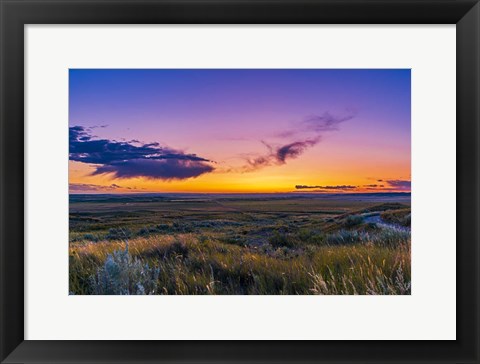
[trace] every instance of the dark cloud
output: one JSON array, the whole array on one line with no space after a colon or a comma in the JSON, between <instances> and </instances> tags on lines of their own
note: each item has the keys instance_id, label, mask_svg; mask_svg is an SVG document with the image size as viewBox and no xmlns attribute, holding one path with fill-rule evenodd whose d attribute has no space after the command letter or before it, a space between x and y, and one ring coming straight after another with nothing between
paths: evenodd
<instances>
[{"instance_id":1,"label":"dark cloud","mask_svg":"<svg viewBox=\"0 0 480 364\"><path fill-rule=\"evenodd\" d=\"M123 142L105 139L96 139L91 134L90 130L80 126L72 126L69 135L70 149L69 160L97 165L93 175L110 173L119 178L143 177L147 178L168 180L173 179L183 179L196 177L214 170L208 159L202 158L194 154L189 154L166 147L161 147L159 143L152 143L135 145L131 143L139 141Z\"/></svg>"},{"instance_id":2,"label":"dark cloud","mask_svg":"<svg viewBox=\"0 0 480 364\"><path fill-rule=\"evenodd\" d=\"M377 189L381 188L383 192L384 191L399 191L397 190L406 191L410 191L411 189L411 181L409 180L395 179L376 179L377 182L384 182L381 184L368 184L363 186L368 188L369 189Z\"/></svg>"},{"instance_id":3,"label":"dark cloud","mask_svg":"<svg viewBox=\"0 0 480 364\"><path fill-rule=\"evenodd\" d=\"M285 164L287 160L296 158L303 154L305 150L317 144L320 140L320 138L313 139L309 139L290 143L276 147L273 147L266 143L262 142L269 150L268 154L247 160L247 164L244 168L244 171L251 171L272 165L281 165Z\"/></svg>"},{"instance_id":4,"label":"dark cloud","mask_svg":"<svg viewBox=\"0 0 480 364\"><path fill-rule=\"evenodd\" d=\"M411 187L411 181L407 180L383 180L388 184L369 184L360 186L348 185L328 185L324 186L320 185L296 185L295 188L297 190L308 190L308 192L315 192L338 191L347 191L372 190L379 192L396 191L410 191Z\"/></svg>"},{"instance_id":5,"label":"dark cloud","mask_svg":"<svg viewBox=\"0 0 480 364\"><path fill-rule=\"evenodd\" d=\"M70 192L95 192L110 191L114 191L118 189L123 188L122 187L116 184L112 184L108 186L98 185L93 184L71 183L70 182L69 187Z\"/></svg>"},{"instance_id":6,"label":"dark cloud","mask_svg":"<svg viewBox=\"0 0 480 364\"><path fill-rule=\"evenodd\" d=\"M146 178L170 180L171 179L184 179L196 177L209 172L213 171L213 167L205 163L196 161L176 159L157 160L141 159L126 160L128 161L114 162L98 167L93 174L106 174L111 173L117 178L132 178L141 176Z\"/></svg>"},{"instance_id":7,"label":"dark cloud","mask_svg":"<svg viewBox=\"0 0 480 364\"><path fill-rule=\"evenodd\" d=\"M319 142L319 138L313 139L293 142L282 146L277 149L274 155L278 162L283 164L288 159L292 159L296 158L303 153L306 149L315 145Z\"/></svg>"},{"instance_id":8,"label":"dark cloud","mask_svg":"<svg viewBox=\"0 0 480 364\"><path fill-rule=\"evenodd\" d=\"M407 190L411 189L411 181L409 180L386 180L387 183L391 186L395 188L401 189L405 189Z\"/></svg>"},{"instance_id":9,"label":"dark cloud","mask_svg":"<svg viewBox=\"0 0 480 364\"><path fill-rule=\"evenodd\" d=\"M359 186L347 185L328 185L324 186L318 185L297 185L294 187L298 190L299 189L310 189L329 190L351 190L359 188L357 187Z\"/></svg>"}]
</instances>

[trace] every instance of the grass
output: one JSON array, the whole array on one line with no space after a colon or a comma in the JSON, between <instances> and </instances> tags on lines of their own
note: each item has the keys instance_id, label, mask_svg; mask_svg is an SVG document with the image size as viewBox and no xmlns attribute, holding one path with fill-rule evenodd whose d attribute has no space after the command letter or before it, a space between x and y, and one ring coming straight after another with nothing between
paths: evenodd
<instances>
[{"instance_id":1,"label":"grass","mask_svg":"<svg viewBox=\"0 0 480 364\"><path fill-rule=\"evenodd\" d=\"M302 207L296 205L302 201L261 201L222 201L217 211L211 202L206 203L203 210L201 202L196 202L194 211L176 209L177 203L168 212L163 201L162 208L147 213L143 210L151 205L145 201L141 210L122 213L114 203L108 210L104 201L99 212L91 201L89 210L70 214L77 218L71 219L69 256L70 262L69 282L71 294L330 294L410 294L410 229L398 227L398 220L410 215L408 206L395 204L367 205L357 202L351 204L350 208L344 203L339 214L323 213L326 208L333 212L334 205L330 200L327 207L320 202L310 201ZM390 226L383 224L379 227L374 224L363 222L366 211L383 211L381 216L384 221L395 218L395 224Z\"/></svg>"},{"instance_id":2,"label":"grass","mask_svg":"<svg viewBox=\"0 0 480 364\"><path fill-rule=\"evenodd\" d=\"M400 226L409 227L410 227L411 223L411 212L409 208L405 209L402 209L390 211L386 211L382 213L380 215L382 219L383 220L392 224L396 224Z\"/></svg>"},{"instance_id":3,"label":"grass","mask_svg":"<svg viewBox=\"0 0 480 364\"><path fill-rule=\"evenodd\" d=\"M316 246L308 245L297 251L282 248L267 250L248 248L218 242L214 237L198 238L194 233L175 236L161 236L129 240L129 253L125 253L125 243L120 241L89 243L70 250L70 290L77 294L134 294L139 291L154 294L309 294L315 293L332 294L404 294L410 292L402 285L396 285L397 281L410 282L410 251L406 242L395 249L364 243L345 246ZM113 284L102 284L110 276L115 282L115 275L121 275L117 290ZM128 284L129 280L150 288L140 290ZM321 280L328 289L319 290ZM387 291L382 285L389 286ZM148 281L148 276L155 281ZM119 267L124 271L118 272Z\"/></svg>"}]
</instances>

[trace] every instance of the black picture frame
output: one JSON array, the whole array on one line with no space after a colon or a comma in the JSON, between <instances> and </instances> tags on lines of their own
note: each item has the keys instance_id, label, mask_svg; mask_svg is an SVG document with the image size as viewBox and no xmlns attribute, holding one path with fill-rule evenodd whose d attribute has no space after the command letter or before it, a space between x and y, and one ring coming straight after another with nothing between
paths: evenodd
<instances>
[{"instance_id":1,"label":"black picture frame","mask_svg":"<svg viewBox=\"0 0 480 364\"><path fill-rule=\"evenodd\" d=\"M281 362L355 363L366 362L401 363L479 363L479 151L480 6L477 0L345 0L337 1L327 0L231 1L200 0L196 1L126 0L23 0L0 0L1 24L1 96L0 223L1 275L0 358L2 363L63 363L204 362L258 363ZM24 24L64 24L103 24L206 23L299 24L325 23L332 24L456 24L457 96L456 135L457 159L457 263L457 341L181 341L24 341L24 177L24 120Z\"/></svg>"}]
</instances>

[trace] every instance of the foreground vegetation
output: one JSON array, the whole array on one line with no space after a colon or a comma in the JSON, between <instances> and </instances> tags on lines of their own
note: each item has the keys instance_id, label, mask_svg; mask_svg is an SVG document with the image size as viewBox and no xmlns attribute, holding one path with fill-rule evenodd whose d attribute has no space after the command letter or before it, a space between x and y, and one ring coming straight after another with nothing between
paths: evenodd
<instances>
[{"instance_id":1,"label":"foreground vegetation","mask_svg":"<svg viewBox=\"0 0 480 364\"><path fill-rule=\"evenodd\" d=\"M406 204L393 203L347 202L283 200L225 201L206 201L184 202L181 210L173 201L165 201L152 207L152 201L132 207L128 205L122 213L118 204L74 206L76 213L71 207L70 258L70 294L411 294L409 208Z\"/></svg>"}]
</instances>

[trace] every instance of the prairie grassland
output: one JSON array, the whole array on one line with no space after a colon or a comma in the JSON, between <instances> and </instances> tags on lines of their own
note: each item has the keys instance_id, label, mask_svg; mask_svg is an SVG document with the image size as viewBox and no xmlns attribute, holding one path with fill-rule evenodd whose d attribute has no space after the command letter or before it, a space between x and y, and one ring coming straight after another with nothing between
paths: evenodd
<instances>
[{"instance_id":1,"label":"prairie grassland","mask_svg":"<svg viewBox=\"0 0 480 364\"><path fill-rule=\"evenodd\" d=\"M70 205L70 294L325 294L410 294L410 231L407 225L391 224L386 220L381 224L367 222L367 217L402 210L409 211L409 204L346 201L331 201L294 199L245 201L224 199L219 201L167 201L138 203L134 209L129 204L127 210L117 203Z\"/></svg>"},{"instance_id":2,"label":"prairie grassland","mask_svg":"<svg viewBox=\"0 0 480 364\"><path fill-rule=\"evenodd\" d=\"M382 219L388 223L396 224L402 226L406 226L406 227L410 226L411 222L411 212L409 208L405 209L402 209L385 211L380 215Z\"/></svg>"}]
</instances>

